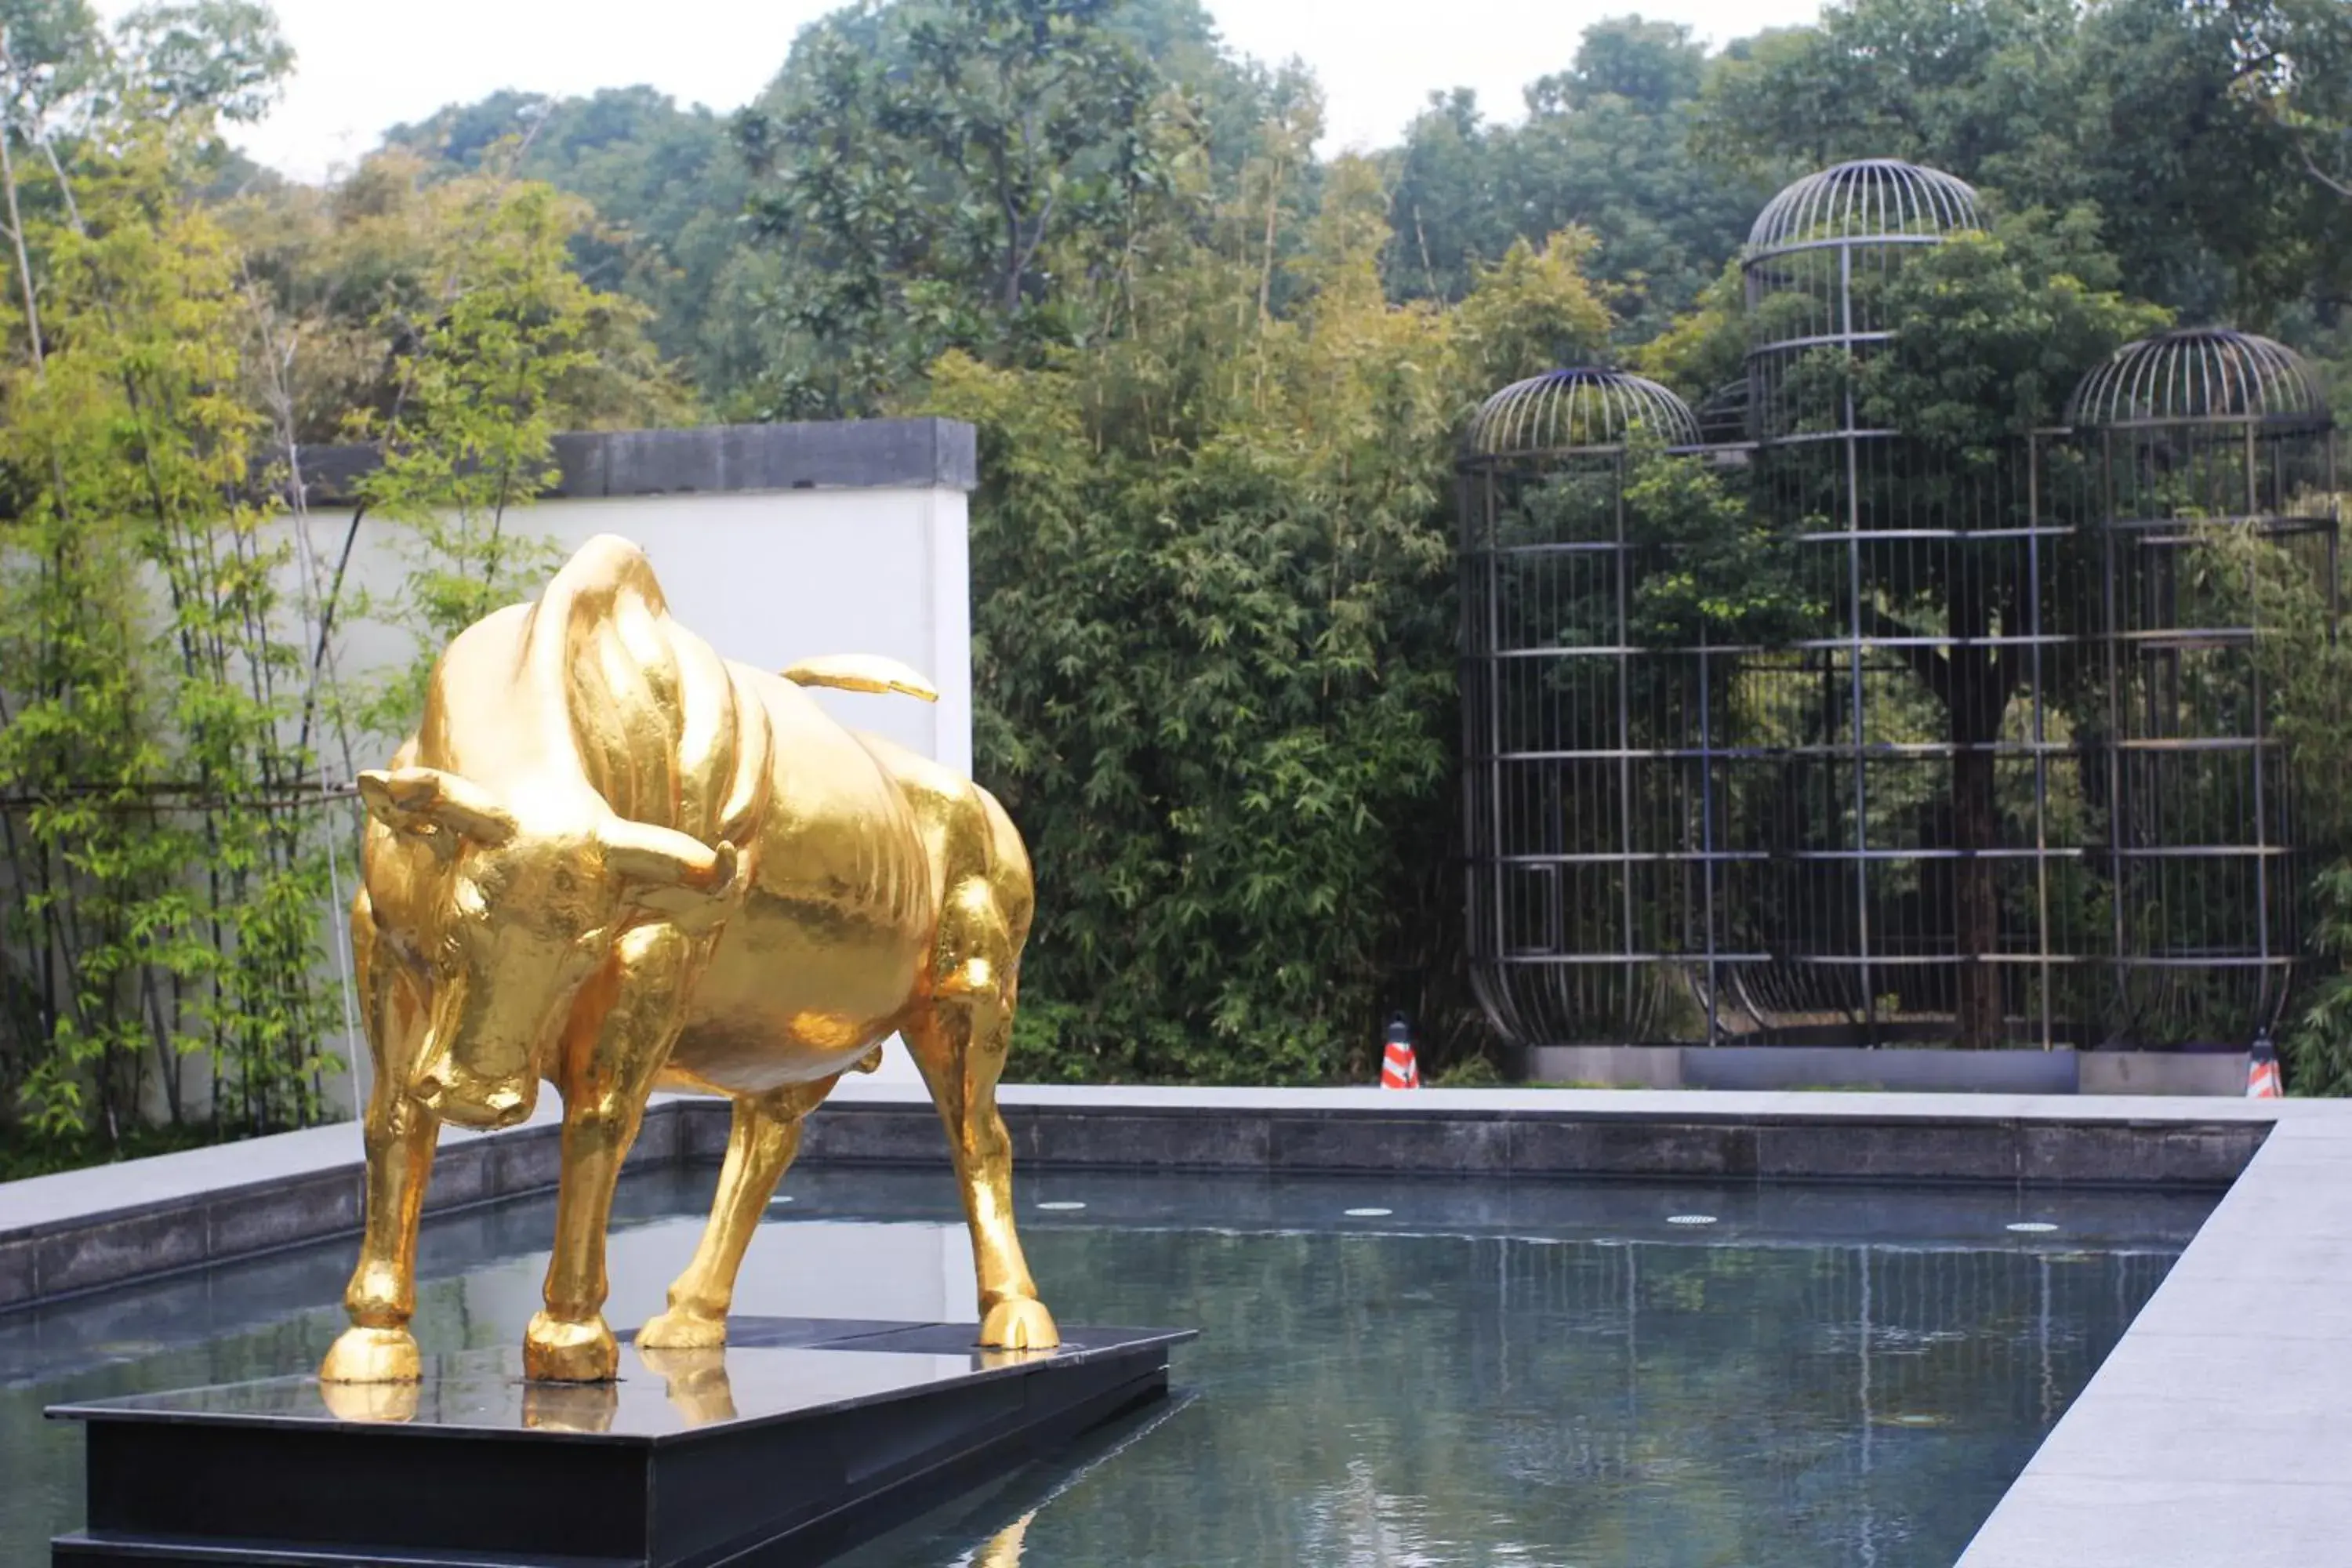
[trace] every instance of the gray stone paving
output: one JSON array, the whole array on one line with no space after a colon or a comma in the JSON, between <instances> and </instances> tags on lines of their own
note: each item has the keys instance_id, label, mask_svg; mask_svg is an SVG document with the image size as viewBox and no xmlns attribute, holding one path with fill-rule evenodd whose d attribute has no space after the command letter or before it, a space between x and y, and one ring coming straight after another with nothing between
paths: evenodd
<instances>
[{"instance_id":1,"label":"gray stone paving","mask_svg":"<svg viewBox=\"0 0 2352 1568\"><path fill-rule=\"evenodd\" d=\"M1958 1568L2326 1568L2352 1563L2352 1103L2284 1101L2275 1130L1988 1521Z\"/></svg>"}]
</instances>

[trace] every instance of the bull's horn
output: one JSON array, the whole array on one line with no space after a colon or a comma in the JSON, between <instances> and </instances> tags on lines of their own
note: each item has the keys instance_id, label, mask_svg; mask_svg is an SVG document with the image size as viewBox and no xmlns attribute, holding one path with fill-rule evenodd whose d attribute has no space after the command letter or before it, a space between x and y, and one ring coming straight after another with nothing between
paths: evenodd
<instances>
[{"instance_id":1,"label":"bull's horn","mask_svg":"<svg viewBox=\"0 0 2352 1568\"><path fill-rule=\"evenodd\" d=\"M781 672L784 679L799 686L826 688L879 694L898 694L914 697L928 702L939 701L938 690L919 674L897 660L877 655L839 655L814 658L795 663Z\"/></svg>"},{"instance_id":2,"label":"bull's horn","mask_svg":"<svg viewBox=\"0 0 2352 1568\"><path fill-rule=\"evenodd\" d=\"M600 832L606 866L631 882L653 889L682 889L697 893L714 896L725 890L733 879L737 863L737 847L724 840L713 849L681 831L618 818L606 824Z\"/></svg>"},{"instance_id":3,"label":"bull's horn","mask_svg":"<svg viewBox=\"0 0 2352 1568\"><path fill-rule=\"evenodd\" d=\"M405 833L442 832L495 847L509 840L518 829L515 818L483 789L460 776L427 767L407 767L386 771L362 771L355 780L361 798L371 815L394 830Z\"/></svg>"}]
</instances>

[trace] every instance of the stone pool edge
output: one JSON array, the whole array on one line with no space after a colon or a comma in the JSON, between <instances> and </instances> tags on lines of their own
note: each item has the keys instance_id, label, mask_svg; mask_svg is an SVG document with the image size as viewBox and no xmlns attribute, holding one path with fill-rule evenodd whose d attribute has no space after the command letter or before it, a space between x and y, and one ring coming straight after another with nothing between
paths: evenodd
<instances>
[{"instance_id":1,"label":"stone pool edge","mask_svg":"<svg viewBox=\"0 0 2352 1568\"><path fill-rule=\"evenodd\" d=\"M1979 1530L1956 1568L2309 1568L2352 1560L2352 1102L2289 1102L2273 1131Z\"/></svg>"},{"instance_id":2,"label":"stone pool edge","mask_svg":"<svg viewBox=\"0 0 2352 1568\"><path fill-rule=\"evenodd\" d=\"M2246 1167L2276 1120L2305 1103L2197 1099L1686 1091L1254 1089L1006 1086L1002 1098L1020 1166L1316 1173L1963 1181L2006 1184L2227 1185ZM362 1148L357 1126L347 1123L0 1184L0 1312L356 1232L361 1219ZM811 1164L941 1164L946 1154L936 1116L919 1086L845 1082L810 1123L801 1159ZM551 1189L559 1165L557 1108L551 1095L523 1127L488 1135L445 1129L426 1205L435 1213ZM715 1162L724 1146L730 1111L721 1101L661 1096L649 1107L630 1168Z\"/></svg>"}]
</instances>

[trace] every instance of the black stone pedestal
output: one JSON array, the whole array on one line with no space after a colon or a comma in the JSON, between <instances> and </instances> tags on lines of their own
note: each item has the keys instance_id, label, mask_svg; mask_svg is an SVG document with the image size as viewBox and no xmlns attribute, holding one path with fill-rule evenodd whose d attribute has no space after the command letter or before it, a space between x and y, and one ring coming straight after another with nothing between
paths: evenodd
<instances>
[{"instance_id":1,"label":"black stone pedestal","mask_svg":"<svg viewBox=\"0 0 2352 1568\"><path fill-rule=\"evenodd\" d=\"M436 1357L420 1384L337 1387L301 1376L55 1407L48 1414L86 1424L89 1526L54 1542L52 1563L430 1564L436 1568L665 1568L812 1563L1124 1412L1166 1394L1170 1348L1191 1331L1075 1328L1056 1352L988 1352L972 1346L972 1326L737 1318L724 1352L624 1352L621 1381L602 1386L524 1384L514 1350Z\"/></svg>"}]
</instances>

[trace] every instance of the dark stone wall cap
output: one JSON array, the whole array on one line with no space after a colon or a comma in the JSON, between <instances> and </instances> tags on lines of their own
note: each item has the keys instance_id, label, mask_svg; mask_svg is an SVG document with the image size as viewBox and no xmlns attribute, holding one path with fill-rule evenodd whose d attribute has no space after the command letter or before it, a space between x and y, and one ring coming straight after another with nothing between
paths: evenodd
<instances>
[{"instance_id":1,"label":"dark stone wall cap","mask_svg":"<svg viewBox=\"0 0 2352 1568\"><path fill-rule=\"evenodd\" d=\"M684 429L572 433L555 437L552 448L559 477L547 499L611 499L679 494L743 494L800 489L950 489L969 493L978 483L976 430L963 421L927 416L919 418L702 426ZM310 505L329 505L355 499L357 482L379 464L377 450L365 445L303 447L300 469Z\"/></svg>"}]
</instances>

